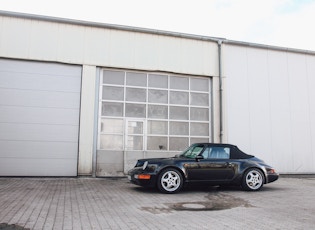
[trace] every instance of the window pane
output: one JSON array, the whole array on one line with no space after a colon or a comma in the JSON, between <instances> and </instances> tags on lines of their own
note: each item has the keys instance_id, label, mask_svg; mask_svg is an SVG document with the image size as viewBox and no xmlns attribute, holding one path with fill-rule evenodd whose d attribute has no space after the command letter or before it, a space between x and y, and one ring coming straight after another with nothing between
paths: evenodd
<instances>
[{"instance_id":1,"label":"window pane","mask_svg":"<svg viewBox=\"0 0 315 230\"><path fill-rule=\"evenodd\" d=\"M190 113L190 119L193 120L205 121L209 121L209 109L201 108L191 108Z\"/></svg>"},{"instance_id":2,"label":"window pane","mask_svg":"<svg viewBox=\"0 0 315 230\"><path fill-rule=\"evenodd\" d=\"M168 117L168 108L167 106L153 105L149 105L148 108L148 117L151 118L167 119Z\"/></svg>"},{"instance_id":3,"label":"window pane","mask_svg":"<svg viewBox=\"0 0 315 230\"><path fill-rule=\"evenodd\" d=\"M118 116L122 117L123 115L123 103L117 103L107 102L103 102L102 105L102 116Z\"/></svg>"},{"instance_id":4,"label":"window pane","mask_svg":"<svg viewBox=\"0 0 315 230\"><path fill-rule=\"evenodd\" d=\"M189 133L189 123L187 122L170 122L170 134L173 135L188 135Z\"/></svg>"},{"instance_id":5,"label":"window pane","mask_svg":"<svg viewBox=\"0 0 315 230\"><path fill-rule=\"evenodd\" d=\"M197 93L191 93L191 105L208 106L209 104L209 94Z\"/></svg>"},{"instance_id":6,"label":"window pane","mask_svg":"<svg viewBox=\"0 0 315 230\"><path fill-rule=\"evenodd\" d=\"M209 92L209 80L205 78L204 79L200 78L191 78L190 85L190 89L194 91L204 91Z\"/></svg>"},{"instance_id":7,"label":"window pane","mask_svg":"<svg viewBox=\"0 0 315 230\"><path fill-rule=\"evenodd\" d=\"M146 115L146 111L145 107L147 106L140 104L126 104L126 109L125 114L126 112L126 117L133 117L144 118Z\"/></svg>"},{"instance_id":8,"label":"window pane","mask_svg":"<svg viewBox=\"0 0 315 230\"><path fill-rule=\"evenodd\" d=\"M148 95L148 101L154 103L162 103L167 104L168 102L168 91L164 90L149 90Z\"/></svg>"},{"instance_id":9,"label":"window pane","mask_svg":"<svg viewBox=\"0 0 315 230\"><path fill-rule=\"evenodd\" d=\"M188 120L189 118L189 108L187 107L183 107L173 106L171 107L170 108L170 119L184 120Z\"/></svg>"},{"instance_id":10,"label":"window pane","mask_svg":"<svg viewBox=\"0 0 315 230\"><path fill-rule=\"evenodd\" d=\"M170 150L178 151L182 151L188 148L189 145L188 138L178 137L170 137Z\"/></svg>"},{"instance_id":11,"label":"window pane","mask_svg":"<svg viewBox=\"0 0 315 230\"><path fill-rule=\"evenodd\" d=\"M186 92L170 92L170 102L171 104L175 104L188 105L189 101L189 94Z\"/></svg>"},{"instance_id":12,"label":"window pane","mask_svg":"<svg viewBox=\"0 0 315 230\"><path fill-rule=\"evenodd\" d=\"M117 133L122 134L123 132L123 120L121 119L108 119L102 118L101 121L101 132L112 133Z\"/></svg>"},{"instance_id":13,"label":"window pane","mask_svg":"<svg viewBox=\"0 0 315 230\"><path fill-rule=\"evenodd\" d=\"M127 88L126 91L126 101L143 102L147 101L146 100L146 89Z\"/></svg>"},{"instance_id":14,"label":"window pane","mask_svg":"<svg viewBox=\"0 0 315 230\"><path fill-rule=\"evenodd\" d=\"M143 137L141 136L128 136L127 139L127 150L143 150Z\"/></svg>"},{"instance_id":15,"label":"window pane","mask_svg":"<svg viewBox=\"0 0 315 230\"><path fill-rule=\"evenodd\" d=\"M164 75L150 74L149 75L149 87L160 88L168 88L168 76Z\"/></svg>"},{"instance_id":16,"label":"window pane","mask_svg":"<svg viewBox=\"0 0 315 230\"><path fill-rule=\"evenodd\" d=\"M188 90L189 88L189 78L187 77L183 77L171 76L170 79L170 88L173 89L177 89Z\"/></svg>"},{"instance_id":17,"label":"window pane","mask_svg":"<svg viewBox=\"0 0 315 230\"><path fill-rule=\"evenodd\" d=\"M207 123L191 123L191 135L194 136L209 136L209 124Z\"/></svg>"},{"instance_id":18,"label":"window pane","mask_svg":"<svg viewBox=\"0 0 315 230\"><path fill-rule=\"evenodd\" d=\"M212 147L214 148L210 148L210 153L209 158L216 159L229 159L230 153L230 148L216 147Z\"/></svg>"},{"instance_id":19,"label":"window pane","mask_svg":"<svg viewBox=\"0 0 315 230\"><path fill-rule=\"evenodd\" d=\"M100 135L100 147L101 149L116 150L122 150L123 148L123 136L121 135Z\"/></svg>"},{"instance_id":20,"label":"window pane","mask_svg":"<svg viewBox=\"0 0 315 230\"><path fill-rule=\"evenodd\" d=\"M167 137L153 137L151 136L147 138L147 149L150 150L167 150Z\"/></svg>"},{"instance_id":21,"label":"window pane","mask_svg":"<svg viewBox=\"0 0 315 230\"><path fill-rule=\"evenodd\" d=\"M147 86L147 81L146 74L142 73L128 72L127 71L126 80L126 84L132 86Z\"/></svg>"},{"instance_id":22,"label":"window pane","mask_svg":"<svg viewBox=\"0 0 315 230\"><path fill-rule=\"evenodd\" d=\"M124 85L124 80L125 72L117 71L104 70L103 73L103 83L105 84L109 84Z\"/></svg>"},{"instance_id":23,"label":"window pane","mask_svg":"<svg viewBox=\"0 0 315 230\"><path fill-rule=\"evenodd\" d=\"M102 98L104 100L116 100L123 101L124 99L124 88L120 87L105 86L103 87Z\"/></svg>"},{"instance_id":24,"label":"window pane","mask_svg":"<svg viewBox=\"0 0 315 230\"><path fill-rule=\"evenodd\" d=\"M148 132L148 134L159 134L163 135L163 134L167 135L168 131L168 123L165 121L148 121L147 125L148 127L147 126Z\"/></svg>"},{"instance_id":25,"label":"window pane","mask_svg":"<svg viewBox=\"0 0 315 230\"><path fill-rule=\"evenodd\" d=\"M131 121L129 121L128 124L128 134L143 134L143 122Z\"/></svg>"}]
</instances>

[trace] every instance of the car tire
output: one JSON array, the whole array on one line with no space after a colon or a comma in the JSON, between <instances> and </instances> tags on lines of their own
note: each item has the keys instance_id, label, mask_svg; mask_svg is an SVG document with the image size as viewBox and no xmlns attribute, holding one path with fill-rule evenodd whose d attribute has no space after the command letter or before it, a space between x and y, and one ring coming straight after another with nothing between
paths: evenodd
<instances>
[{"instance_id":1,"label":"car tire","mask_svg":"<svg viewBox=\"0 0 315 230\"><path fill-rule=\"evenodd\" d=\"M169 168L165 169L159 174L157 183L157 187L161 192L170 194L179 192L182 189L183 185L183 177L181 173L177 170L172 168Z\"/></svg>"},{"instance_id":2,"label":"car tire","mask_svg":"<svg viewBox=\"0 0 315 230\"><path fill-rule=\"evenodd\" d=\"M252 169L250 169L245 172L242 181L242 188L247 191L256 191L260 190L263 186L264 182L264 175L261 170L254 168Z\"/></svg>"}]
</instances>

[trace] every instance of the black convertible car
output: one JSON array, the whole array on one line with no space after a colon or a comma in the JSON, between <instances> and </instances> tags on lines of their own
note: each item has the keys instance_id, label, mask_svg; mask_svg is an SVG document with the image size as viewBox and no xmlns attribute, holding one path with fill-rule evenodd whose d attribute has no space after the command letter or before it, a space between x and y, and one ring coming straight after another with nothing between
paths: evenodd
<instances>
[{"instance_id":1,"label":"black convertible car","mask_svg":"<svg viewBox=\"0 0 315 230\"><path fill-rule=\"evenodd\" d=\"M128 177L131 182L141 186L150 186L157 187L162 193L176 193L182 189L184 183L199 182L205 182L214 185L240 185L244 190L253 191L260 190L264 184L272 182L278 179L279 175L275 172L274 168L268 165L263 161L251 155L246 154L240 150L235 145L225 144L202 143L198 143L192 145L181 154L171 158L162 158L142 159L138 160L134 168L128 172Z\"/></svg>"}]
</instances>

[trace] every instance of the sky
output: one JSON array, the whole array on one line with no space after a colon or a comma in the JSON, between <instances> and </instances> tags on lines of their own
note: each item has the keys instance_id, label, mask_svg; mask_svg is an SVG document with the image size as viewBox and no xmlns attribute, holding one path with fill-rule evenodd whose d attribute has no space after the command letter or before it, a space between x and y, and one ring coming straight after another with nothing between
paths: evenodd
<instances>
[{"instance_id":1,"label":"sky","mask_svg":"<svg viewBox=\"0 0 315 230\"><path fill-rule=\"evenodd\" d=\"M231 40L283 47L315 51L315 0L0 0L0 10L33 14L88 21L144 28L190 34L214 37L219 37Z\"/></svg>"}]
</instances>

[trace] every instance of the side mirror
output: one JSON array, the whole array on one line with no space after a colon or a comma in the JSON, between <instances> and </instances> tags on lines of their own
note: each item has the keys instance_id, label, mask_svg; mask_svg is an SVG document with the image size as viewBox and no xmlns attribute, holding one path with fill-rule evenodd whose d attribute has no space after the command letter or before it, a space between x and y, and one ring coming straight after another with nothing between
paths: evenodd
<instances>
[{"instance_id":1,"label":"side mirror","mask_svg":"<svg viewBox=\"0 0 315 230\"><path fill-rule=\"evenodd\" d=\"M199 156L196 156L195 160L198 162L199 161L202 159L203 159L205 158L201 155L197 155Z\"/></svg>"}]
</instances>

